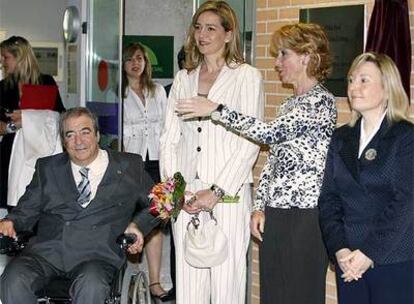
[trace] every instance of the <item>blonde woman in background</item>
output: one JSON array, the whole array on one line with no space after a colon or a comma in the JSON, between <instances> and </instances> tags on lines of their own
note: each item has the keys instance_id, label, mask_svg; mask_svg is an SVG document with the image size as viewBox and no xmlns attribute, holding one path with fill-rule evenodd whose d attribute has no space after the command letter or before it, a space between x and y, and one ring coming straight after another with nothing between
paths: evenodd
<instances>
[{"instance_id":1,"label":"blonde woman in background","mask_svg":"<svg viewBox=\"0 0 414 304\"><path fill-rule=\"evenodd\" d=\"M409 117L409 101L402 85L399 72L394 62L387 55L368 52L355 57L348 74L348 96L352 111L352 117L350 123L336 130L333 136L328 154L324 181L319 201L321 227L330 257L335 262L339 304L414 304L414 123Z\"/></svg>"},{"instance_id":2,"label":"blonde woman in background","mask_svg":"<svg viewBox=\"0 0 414 304\"><path fill-rule=\"evenodd\" d=\"M266 123L231 105L220 104L201 97L178 101L176 108L185 118L198 117L208 115L226 128L229 128L256 142L270 146L269 156L261 174L253 209L251 225L252 234L261 241L260 248L260 277L261 303L271 304L276 303L302 304L306 303L325 304L325 280L328 261L318 222L318 199L324 171L325 159L330 139L336 125L336 109L334 96L321 84L331 70L331 59L328 40L325 32L319 25L299 23L283 26L273 34L271 41L271 53L276 58L275 68L279 73L281 82L293 86L293 95L284 101L277 116L273 121Z\"/></svg>"},{"instance_id":3,"label":"blonde woman in background","mask_svg":"<svg viewBox=\"0 0 414 304\"><path fill-rule=\"evenodd\" d=\"M18 36L13 36L0 43L0 48L1 60L4 72L4 79L0 81L0 135L2 139L0 143L0 208L7 208L7 202L8 182L10 158L16 130L22 127L22 113L20 109L20 101L22 94L22 88L25 84L57 86L52 76L40 73L39 66L30 43L25 38ZM62 113L65 109L58 91L55 104L55 111Z\"/></svg>"},{"instance_id":4,"label":"blonde woman in background","mask_svg":"<svg viewBox=\"0 0 414 304\"><path fill-rule=\"evenodd\" d=\"M144 162L144 167L155 183L160 182L159 165L159 140L164 122L167 98L163 86L153 81L151 65L144 47L138 43L134 43L126 46L123 52L123 81L122 86L123 98L123 141L124 151L139 154L142 158ZM145 252L148 263L150 290L153 297L165 300L167 295L160 282L160 274L161 266L163 237L161 229L157 229L146 239Z\"/></svg>"}]
</instances>

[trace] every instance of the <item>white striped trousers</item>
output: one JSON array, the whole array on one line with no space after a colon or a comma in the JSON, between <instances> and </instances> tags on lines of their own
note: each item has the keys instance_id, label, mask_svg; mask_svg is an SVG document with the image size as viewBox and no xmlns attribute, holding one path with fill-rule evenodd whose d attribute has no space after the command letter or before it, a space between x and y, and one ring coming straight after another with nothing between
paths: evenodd
<instances>
[{"instance_id":1,"label":"white striped trousers","mask_svg":"<svg viewBox=\"0 0 414 304\"><path fill-rule=\"evenodd\" d=\"M214 215L217 219L218 223L227 237L229 242L229 254L227 260L221 265L208 269L201 269L190 266L185 260L183 253L183 241L187 225L192 216L182 210L177 220L173 225L173 230L176 254L176 304L242 304L245 302L246 284L246 258L250 237L250 230L249 226L252 197L252 192L250 184L245 184L239 192L240 199L239 203L228 204L218 203L214 209ZM190 184L185 189L194 192L201 189L206 189L210 185L202 183L200 180L196 180ZM201 211L200 216L201 226L204 220L209 219L209 214Z\"/></svg>"}]
</instances>

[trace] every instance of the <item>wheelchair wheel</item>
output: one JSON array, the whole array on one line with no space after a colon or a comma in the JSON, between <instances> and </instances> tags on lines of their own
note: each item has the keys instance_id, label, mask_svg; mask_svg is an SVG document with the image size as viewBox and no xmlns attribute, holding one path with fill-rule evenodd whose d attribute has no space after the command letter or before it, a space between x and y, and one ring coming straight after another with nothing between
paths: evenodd
<instances>
[{"instance_id":1,"label":"wheelchair wheel","mask_svg":"<svg viewBox=\"0 0 414 304\"><path fill-rule=\"evenodd\" d=\"M139 270L138 265L129 262L124 272L121 289L121 295L120 304L151 304L151 297L148 285L148 281L146 277L145 273Z\"/></svg>"},{"instance_id":2,"label":"wheelchair wheel","mask_svg":"<svg viewBox=\"0 0 414 304\"><path fill-rule=\"evenodd\" d=\"M132 304L150 304L151 302L151 297L148 285L148 282L145 273L141 271L140 271L135 275L134 279L134 283L132 291Z\"/></svg>"}]
</instances>

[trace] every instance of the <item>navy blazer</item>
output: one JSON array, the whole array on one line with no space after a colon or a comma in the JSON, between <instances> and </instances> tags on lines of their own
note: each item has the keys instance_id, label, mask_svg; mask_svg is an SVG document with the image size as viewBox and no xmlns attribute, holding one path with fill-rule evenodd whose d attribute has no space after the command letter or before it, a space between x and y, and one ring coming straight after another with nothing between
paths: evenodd
<instances>
[{"instance_id":1,"label":"navy blazer","mask_svg":"<svg viewBox=\"0 0 414 304\"><path fill-rule=\"evenodd\" d=\"M320 222L324 240L331 258L335 257L335 253L342 248L359 249L377 264L390 264L414 259L414 125L407 122L400 122L389 125L385 118L379 130L358 158L360 131L360 119L353 128L347 125L336 130L333 136L328 153L323 184L319 200L320 216Z\"/></svg>"},{"instance_id":2,"label":"navy blazer","mask_svg":"<svg viewBox=\"0 0 414 304\"><path fill-rule=\"evenodd\" d=\"M116 243L117 236L123 233L127 226L131 221L135 222L144 235L149 233L152 228L159 224L159 220L149 213L147 195L153 183L151 179L144 170L140 155L108 151L109 163L95 196L87 208L83 209L77 202L78 192L73 176L70 159L66 153L38 159L36 169L32 180L18 204L7 217L13 221L16 230L30 230L38 221L38 227L36 237L32 238L24 252L40 255L60 270L69 271L82 262L94 259L101 259L119 268L123 263L126 256Z\"/></svg>"}]
</instances>

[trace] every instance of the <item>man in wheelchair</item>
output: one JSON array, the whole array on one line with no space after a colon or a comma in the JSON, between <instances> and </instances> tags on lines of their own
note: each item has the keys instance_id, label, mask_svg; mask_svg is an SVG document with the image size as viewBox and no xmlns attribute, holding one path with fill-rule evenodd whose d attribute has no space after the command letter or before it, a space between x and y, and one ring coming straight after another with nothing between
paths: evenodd
<instances>
[{"instance_id":1,"label":"man in wheelchair","mask_svg":"<svg viewBox=\"0 0 414 304\"><path fill-rule=\"evenodd\" d=\"M36 293L57 277L71 279L69 293L73 303L82 304L102 304L109 295L111 283L116 272L125 263L125 253L116 243L116 237L123 233L133 233L137 240L127 249L131 253L136 253L142 250L144 236L160 223L149 213L147 195L152 185L152 179L144 172L141 156L99 149L99 135L97 119L87 108L73 108L62 114L60 125L61 138L66 151L60 154L44 158L38 160L32 180L18 204L0 224L0 232L6 236L15 237L17 231L32 230L37 223L37 232L22 253L7 265L0 279L0 298L3 304L26 304L37 303Z\"/></svg>"}]
</instances>

